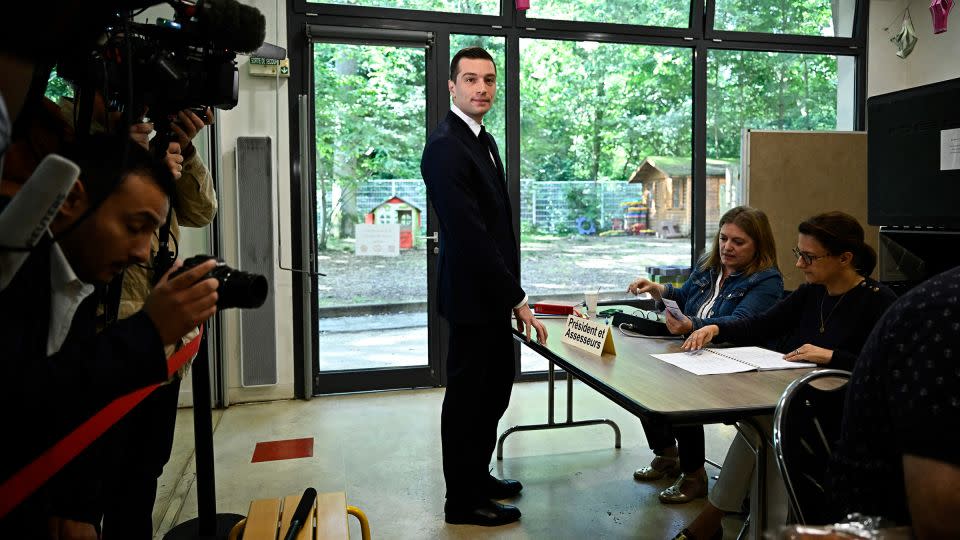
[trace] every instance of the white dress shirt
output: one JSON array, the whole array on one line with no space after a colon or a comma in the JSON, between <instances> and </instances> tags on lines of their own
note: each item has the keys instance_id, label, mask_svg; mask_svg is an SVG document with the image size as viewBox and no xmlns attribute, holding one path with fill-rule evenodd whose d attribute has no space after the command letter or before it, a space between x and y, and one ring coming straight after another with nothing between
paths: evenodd
<instances>
[{"instance_id":1,"label":"white dress shirt","mask_svg":"<svg viewBox=\"0 0 960 540\"><path fill-rule=\"evenodd\" d=\"M481 124L475 121L474 119L467 115L461 110L461 109L451 102L451 111L466 123L476 137L478 137L481 130ZM513 309L518 309L528 304L529 300L528 295L525 295L521 302L516 305ZM496 167L496 161L492 153L492 149L488 149L491 160ZM486 145L485 141L482 142Z\"/></svg>"},{"instance_id":2,"label":"white dress shirt","mask_svg":"<svg viewBox=\"0 0 960 540\"><path fill-rule=\"evenodd\" d=\"M481 130L481 124L476 122L474 119L467 115L454 104L451 102L451 111L463 120L473 132L474 136L479 138L479 134ZM488 148L488 152L493 163L496 167L496 161L492 153L492 150ZM486 141L481 141L482 142L486 147Z\"/></svg>"},{"instance_id":3,"label":"white dress shirt","mask_svg":"<svg viewBox=\"0 0 960 540\"><path fill-rule=\"evenodd\" d=\"M51 291L51 309L47 348L48 357L59 351L68 334L75 313L82 301L94 292L94 286L83 282L76 275L63 253L58 244L54 242L51 248L50 269Z\"/></svg>"}]
</instances>

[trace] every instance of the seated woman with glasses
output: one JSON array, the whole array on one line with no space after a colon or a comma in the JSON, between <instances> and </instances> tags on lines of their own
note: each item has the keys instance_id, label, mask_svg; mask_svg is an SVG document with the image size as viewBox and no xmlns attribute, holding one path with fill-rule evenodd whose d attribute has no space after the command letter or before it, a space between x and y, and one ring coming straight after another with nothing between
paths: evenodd
<instances>
[{"instance_id":1,"label":"seated woman with glasses","mask_svg":"<svg viewBox=\"0 0 960 540\"><path fill-rule=\"evenodd\" d=\"M680 289L668 284L657 284L641 277L629 285L628 291L635 294L650 292L658 301L664 298L675 300L685 316L679 320L667 312L667 327L672 334L685 334L707 325L746 318L763 312L779 300L783 291L783 279L776 265L776 249L768 218L762 211L740 205L723 214L711 251ZM650 465L634 472L635 480L648 481L657 480L667 475L679 477L674 484L660 493L659 498L663 503L683 503L707 495L707 476L704 468L705 456L703 426L675 427L667 423L641 420L649 444L655 455Z\"/></svg>"},{"instance_id":2,"label":"seated woman with glasses","mask_svg":"<svg viewBox=\"0 0 960 540\"><path fill-rule=\"evenodd\" d=\"M798 245L793 251L797 258L796 267L803 272L806 283L766 312L754 317L703 326L692 333L681 347L686 350L698 350L711 341L734 343L740 345L761 345L776 339L775 349L783 353L786 360L809 362L836 369L850 370L873 327L896 296L885 286L868 277L876 265L876 253L864 240L864 230L854 217L841 212L828 212L810 218L799 225ZM739 512L751 486L755 463L753 451L741 437L736 437L728 450L719 478L709 496L709 503L693 522L674 539L720 538L721 520L725 513ZM768 446L767 475L768 524L784 523L786 508L785 490ZM772 416L757 417L755 423L767 431L764 436L768 438L772 425Z\"/></svg>"}]
</instances>

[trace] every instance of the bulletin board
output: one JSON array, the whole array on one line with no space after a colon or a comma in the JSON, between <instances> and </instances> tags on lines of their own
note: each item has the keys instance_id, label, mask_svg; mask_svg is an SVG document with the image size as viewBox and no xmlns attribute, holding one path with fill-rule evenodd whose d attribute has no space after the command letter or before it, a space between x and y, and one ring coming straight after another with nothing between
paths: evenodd
<instances>
[{"instance_id":1,"label":"bulletin board","mask_svg":"<svg viewBox=\"0 0 960 540\"><path fill-rule=\"evenodd\" d=\"M803 132L746 130L742 148L742 176L747 195L747 204L762 210L769 216L777 247L778 263L783 274L786 289L793 290L803 282L803 275L794 266L796 261L791 252L796 245L798 224L806 218L825 211L838 210L851 214L864 226L866 242L876 250L878 246L878 227L867 226L867 137L865 132ZM876 278L876 269L872 277Z\"/></svg>"}]
</instances>

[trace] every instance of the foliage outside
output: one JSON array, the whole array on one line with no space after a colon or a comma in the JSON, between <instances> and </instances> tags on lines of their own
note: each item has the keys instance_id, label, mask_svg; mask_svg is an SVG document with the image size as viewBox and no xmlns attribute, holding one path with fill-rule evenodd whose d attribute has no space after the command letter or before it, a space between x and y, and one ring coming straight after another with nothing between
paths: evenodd
<instances>
[{"instance_id":1,"label":"foliage outside","mask_svg":"<svg viewBox=\"0 0 960 540\"><path fill-rule=\"evenodd\" d=\"M536 181L624 182L648 156L668 156L683 159L692 155L692 118L693 52L691 48L520 38L520 156L507 155L503 82L505 78L504 38L453 34L450 54L467 45L484 45L495 57L501 83L494 107L485 122L508 162L519 158L521 178ZM319 245L324 250L331 234L348 239L369 208L356 208L356 190L369 179L419 178L419 160L426 135L424 55L423 49L325 44L314 45ZM743 129L814 130L838 128L838 109L852 103L852 95L838 95L840 60L837 56L754 51L710 50L708 59L707 146L709 158L737 161ZM822 35L834 31L836 18L829 2L810 0L719 0L718 22L738 29ZM690 6L663 0L637 6L626 0L587 2L547 0L534 4L542 17L686 26L677 22ZM483 9L484 2L406 0L395 7L462 10ZM576 231L575 218L590 214L591 199L569 198L569 230Z\"/></svg>"},{"instance_id":2,"label":"foliage outside","mask_svg":"<svg viewBox=\"0 0 960 540\"><path fill-rule=\"evenodd\" d=\"M499 0L307 0L314 3L321 3L391 8L449 12L471 14L499 15L500 11L500 5Z\"/></svg>"}]
</instances>

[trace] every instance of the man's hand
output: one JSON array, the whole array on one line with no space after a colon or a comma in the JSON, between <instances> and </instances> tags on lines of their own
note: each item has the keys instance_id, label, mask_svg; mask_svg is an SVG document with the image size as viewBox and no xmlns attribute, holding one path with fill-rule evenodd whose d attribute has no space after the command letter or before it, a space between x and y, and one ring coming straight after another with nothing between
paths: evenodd
<instances>
[{"instance_id":1,"label":"man's hand","mask_svg":"<svg viewBox=\"0 0 960 540\"><path fill-rule=\"evenodd\" d=\"M48 521L48 529L51 540L98 540L98 535L96 529L93 524L57 517L51 517Z\"/></svg>"},{"instance_id":2,"label":"man's hand","mask_svg":"<svg viewBox=\"0 0 960 540\"><path fill-rule=\"evenodd\" d=\"M812 362L821 365L829 363L832 359L833 354L832 350L819 347L807 343L792 351L784 355L783 360L799 362Z\"/></svg>"},{"instance_id":3,"label":"man's hand","mask_svg":"<svg viewBox=\"0 0 960 540\"><path fill-rule=\"evenodd\" d=\"M150 139L149 135L153 132L154 128L153 124L148 122L143 122L141 123L131 125L129 129L130 136L132 140L146 149L149 150Z\"/></svg>"},{"instance_id":4,"label":"man's hand","mask_svg":"<svg viewBox=\"0 0 960 540\"><path fill-rule=\"evenodd\" d=\"M681 319L678 319L673 316L670 310L665 310L666 318L666 325L670 333L676 335L680 335L688 333L693 330L693 324L691 320L685 316Z\"/></svg>"},{"instance_id":5,"label":"man's hand","mask_svg":"<svg viewBox=\"0 0 960 540\"><path fill-rule=\"evenodd\" d=\"M545 327L540 321L536 319L533 313L527 305L524 305L519 308L513 310L517 323L517 330L525 333L527 341L530 341L531 335L531 327L536 329L537 341L540 345L545 345L547 341L547 332Z\"/></svg>"},{"instance_id":6,"label":"man's hand","mask_svg":"<svg viewBox=\"0 0 960 540\"><path fill-rule=\"evenodd\" d=\"M960 533L960 521L956 517L960 511L960 491L956 488L960 480L960 467L952 463L931 458L905 453L902 458L903 466L903 478L907 503L912 523L914 537L919 540L949 538L957 538Z\"/></svg>"},{"instance_id":7,"label":"man's hand","mask_svg":"<svg viewBox=\"0 0 960 540\"><path fill-rule=\"evenodd\" d=\"M170 142L164 160L164 162L171 172L175 179L179 179L182 175L184 157L181 153L181 148L179 143L175 142Z\"/></svg>"},{"instance_id":8,"label":"man's hand","mask_svg":"<svg viewBox=\"0 0 960 540\"><path fill-rule=\"evenodd\" d=\"M659 301L666 289L664 285L652 282L645 278L638 278L629 284L627 290L630 293L638 295L645 292L649 292L655 299Z\"/></svg>"},{"instance_id":9,"label":"man's hand","mask_svg":"<svg viewBox=\"0 0 960 540\"><path fill-rule=\"evenodd\" d=\"M203 275L213 270L217 263L212 258L170 280L170 274L182 266L182 261L177 261L158 283L146 300L143 310L150 318L157 330L164 346L173 344L201 322L211 317L216 311L218 281L212 277L198 282Z\"/></svg>"},{"instance_id":10,"label":"man's hand","mask_svg":"<svg viewBox=\"0 0 960 540\"><path fill-rule=\"evenodd\" d=\"M706 344L711 342L714 337L719 334L719 327L716 325L707 325L693 332L684 342L681 347L683 350L690 351L699 350L703 348Z\"/></svg>"},{"instance_id":11,"label":"man's hand","mask_svg":"<svg viewBox=\"0 0 960 540\"><path fill-rule=\"evenodd\" d=\"M206 114L206 122L190 110L186 109L180 111L171 123L171 129L176 134L177 140L182 150L185 155L192 155L194 149L192 143L192 139L202 130L206 123L213 123L213 118L212 111L207 107Z\"/></svg>"}]
</instances>

